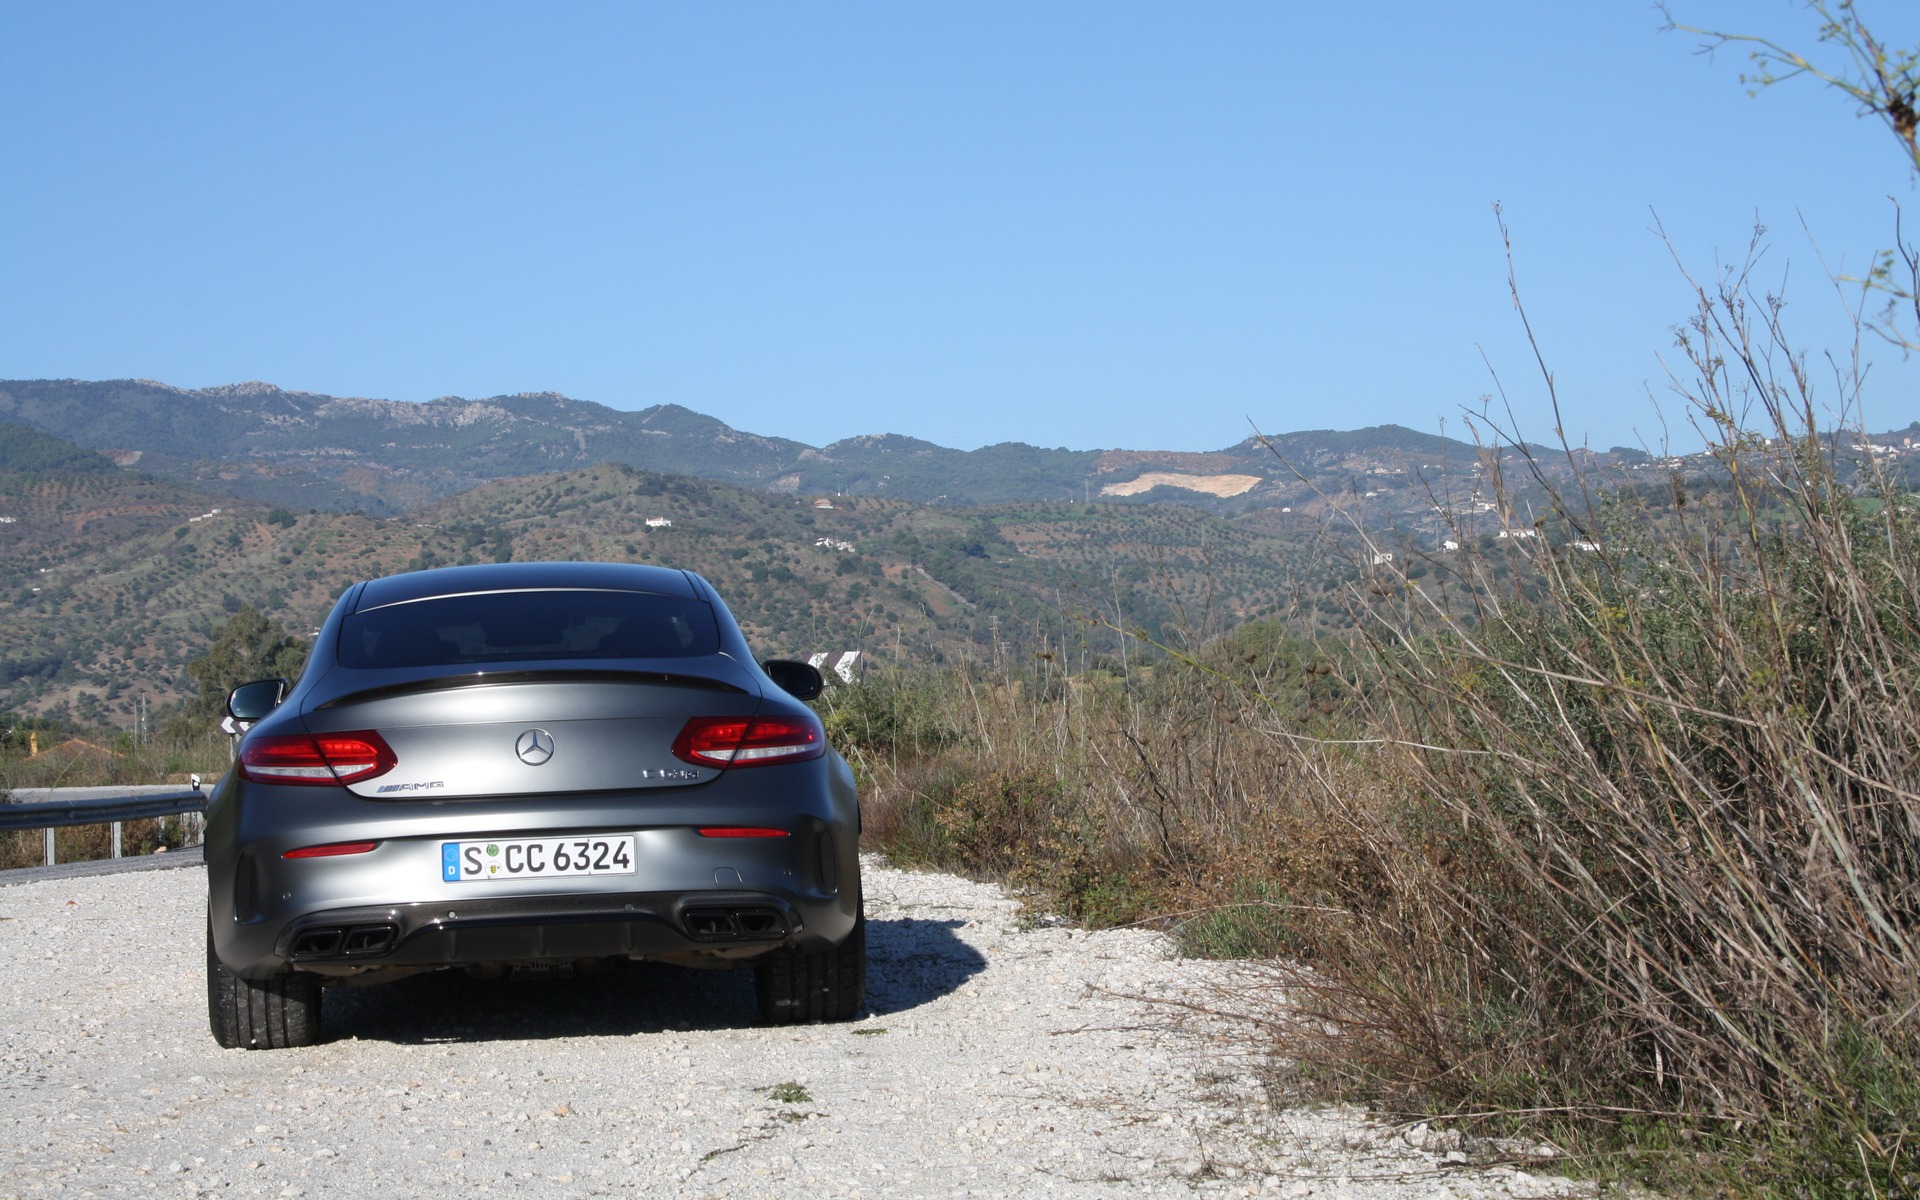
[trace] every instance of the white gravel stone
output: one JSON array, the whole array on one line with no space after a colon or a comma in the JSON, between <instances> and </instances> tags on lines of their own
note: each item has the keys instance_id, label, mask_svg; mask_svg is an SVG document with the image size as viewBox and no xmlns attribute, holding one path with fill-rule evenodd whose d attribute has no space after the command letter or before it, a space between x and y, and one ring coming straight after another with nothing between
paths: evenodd
<instances>
[{"instance_id":1,"label":"white gravel stone","mask_svg":"<svg viewBox=\"0 0 1920 1200\"><path fill-rule=\"evenodd\" d=\"M1162 936L1137 930L1094 932L1022 923L1018 903L998 889L939 874L901 872L866 861L870 959L869 1009L851 1024L772 1029L756 1021L750 974L638 966L594 979L480 983L447 972L376 988L327 990L325 1045L281 1052L221 1051L206 1030L203 963L204 875L197 867L0 885L0 1197L216 1193L222 1196L855 1196L859 1197L1301 1195L1407 1200L1572 1196L1589 1190L1554 1178L1447 1163L1459 1149L1422 1129L1411 1138L1345 1108L1269 1111L1252 1056L1206 1018L1140 998L1200 999L1213 1008L1232 967L1172 959Z\"/></svg>"}]
</instances>

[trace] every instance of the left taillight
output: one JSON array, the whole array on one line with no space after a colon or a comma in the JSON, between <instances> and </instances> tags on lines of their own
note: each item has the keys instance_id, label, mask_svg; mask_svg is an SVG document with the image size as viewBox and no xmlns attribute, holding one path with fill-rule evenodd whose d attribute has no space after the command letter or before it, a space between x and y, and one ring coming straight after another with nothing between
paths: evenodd
<instances>
[{"instance_id":1,"label":"left taillight","mask_svg":"<svg viewBox=\"0 0 1920 1200\"><path fill-rule=\"evenodd\" d=\"M683 726L672 747L673 756L691 764L722 769L767 765L818 758L825 753L826 743L823 728L817 719L808 714L752 717L694 717Z\"/></svg>"},{"instance_id":2,"label":"left taillight","mask_svg":"<svg viewBox=\"0 0 1920 1200\"><path fill-rule=\"evenodd\" d=\"M248 736L240 747L239 766L242 777L253 781L288 784L330 786L357 782L382 775L397 765L397 757L376 731L352 731L337 733Z\"/></svg>"}]
</instances>

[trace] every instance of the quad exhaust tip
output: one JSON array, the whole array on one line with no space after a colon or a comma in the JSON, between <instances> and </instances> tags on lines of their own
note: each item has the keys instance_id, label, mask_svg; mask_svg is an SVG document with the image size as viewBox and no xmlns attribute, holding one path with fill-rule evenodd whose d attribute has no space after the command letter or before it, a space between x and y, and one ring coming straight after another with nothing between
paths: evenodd
<instances>
[{"instance_id":1,"label":"quad exhaust tip","mask_svg":"<svg viewBox=\"0 0 1920 1200\"><path fill-rule=\"evenodd\" d=\"M381 924L344 927L328 927L306 930L296 937L291 948L291 957L296 960L363 957L378 956L392 949L397 939L397 929L393 924Z\"/></svg>"},{"instance_id":2,"label":"quad exhaust tip","mask_svg":"<svg viewBox=\"0 0 1920 1200\"><path fill-rule=\"evenodd\" d=\"M776 940L784 939L788 932L785 919L778 910L768 907L747 907L743 908L700 908L687 910L682 918L685 929L693 939L704 942Z\"/></svg>"}]
</instances>

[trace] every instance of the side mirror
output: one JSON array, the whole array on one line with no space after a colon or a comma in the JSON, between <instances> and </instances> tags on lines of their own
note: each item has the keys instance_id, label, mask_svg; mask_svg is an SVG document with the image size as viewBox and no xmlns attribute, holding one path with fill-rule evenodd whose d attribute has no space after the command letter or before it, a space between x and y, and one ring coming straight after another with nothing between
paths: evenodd
<instances>
[{"instance_id":1,"label":"side mirror","mask_svg":"<svg viewBox=\"0 0 1920 1200\"><path fill-rule=\"evenodd\" d=\"M761 664L763 670L779 687L801 700L811 700L819 696L824 688L824 681L819 671L808 663L790 660L769 659Z\"/></svg>"},{"instance_id":2,"label":"side mirror","mask_svg":"<svg viewBox=\"0 0 1920 1200\"><path fill-rule=\"evenodd\" d=\"M233 690L227 700L227 710L236 721L252 723L259 720L272 711L284 698L290 685L284 677L247 683Z\"/></svg>"}]
</instances>

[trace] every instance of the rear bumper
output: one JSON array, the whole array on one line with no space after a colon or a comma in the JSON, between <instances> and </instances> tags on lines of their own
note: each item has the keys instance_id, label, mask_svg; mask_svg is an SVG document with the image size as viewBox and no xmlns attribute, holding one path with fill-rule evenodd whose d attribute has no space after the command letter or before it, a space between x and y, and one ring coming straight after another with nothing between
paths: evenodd
<instances>
[{"instance_id":1,"label":"rear bumper","mask_svg":"<svg viewBox=\"0 0 1920 1200\"><path fill-rule=\"evenodd\" d=\"M312 913L291 922L278 934L272 958L320 974L356 974L372 968L457 966L605 958L700 958L745 961L778 948L833 941L810 927L800 909L783 897L757 892L638 893L473 899L452 908L440 903L351 908Z\"/></svg>"},{"instance_id":2,"label":"rear bumper","mask_svg":"<svg viewBox=\"0 0 1920 1200\"><path fill-rule=\"evenodd\" d=\"M859 907L858 810L850 774L836 756L807 763L738 772L693 788L455 802L369 801L335 789L240 784L229 774L208 810L207 857L209 913L215 951L225 967L247 978L263 978L288 967L329 975L363 974L374 968L504 964L614 957L655 958L707 963L744 962L781 946L812 951L835 946L853 930ZM495 878L481 882L448 882L443 873L443 850L450 841L607 834L633 837L633 871L620 876ZM362 853L288 859L288 850L362 840L373 845ZM711 825L779 829L785 837L709 837L699 831Z\"/></svg>"}]
</instances>

